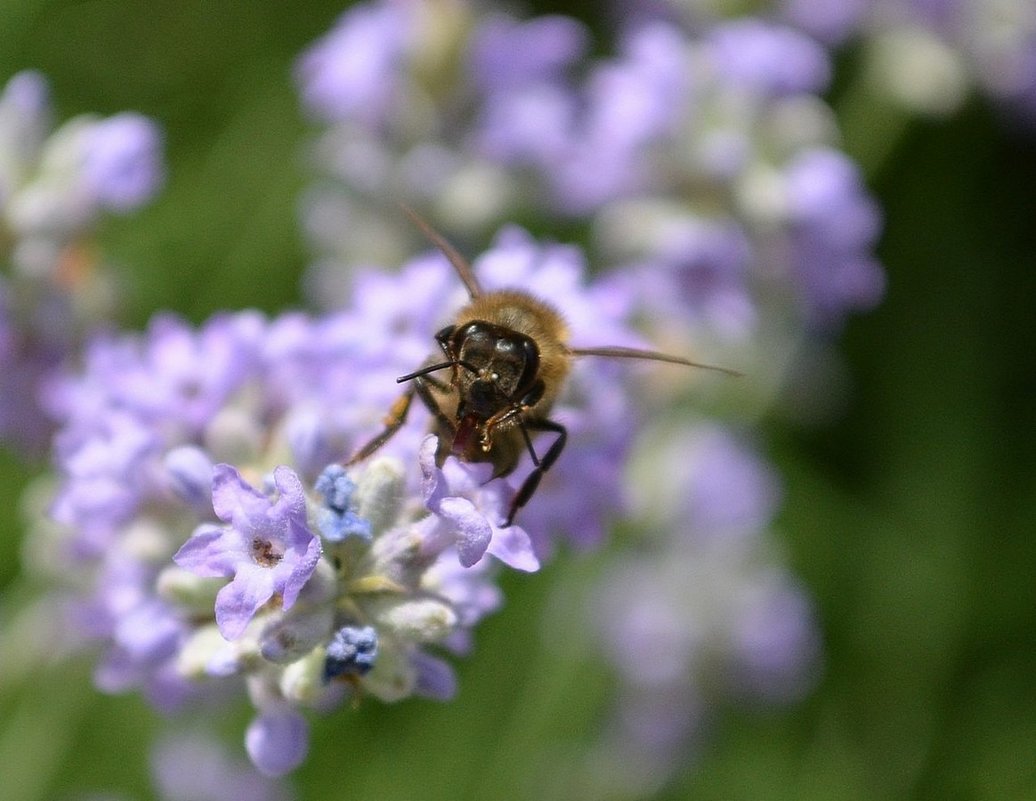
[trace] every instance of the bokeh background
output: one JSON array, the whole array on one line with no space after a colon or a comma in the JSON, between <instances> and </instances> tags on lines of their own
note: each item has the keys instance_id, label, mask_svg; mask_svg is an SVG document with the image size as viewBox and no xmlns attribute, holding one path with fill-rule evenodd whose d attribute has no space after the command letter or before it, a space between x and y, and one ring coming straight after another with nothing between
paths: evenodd
<instances>
[{"instance_id":1,"label":"bokeh background","mask_svg":"<svg viewBox=\"0 0 1036 801\"><path fill-rule=\"evenodd\" d=\"M949 120L891 119L890 107L861 93L853 49L841 55L831 101L841 116L848 154L860 159L887 220L879 254L888 271L888 297L876 311L850 319L839 342L847 380L826 404L833 413L807 424L778 410L763 426L764 440L787 485L779 526L792 565L814 596L826 649L816 690L791 710L723 709L683 777L660 797L675 799L1036 799L1036 141L1036 131L976 96ZM164 126L170 177L158 200L136 215L106 222L100 239L133 287L122 320L136 329L157 309L173 309L198 322L217 309L255 307L274 312L299 303L299 280L308 259L296 226L296 202L310 174L299 147L307 130L291 78L291 61L341 13L342 3L311 0L293 3L94 0L87 2L7 2L0 5L0 80L29 66L49 76L60 120L82 112L141 111ZM566 592L595 574L595 557L565 556L539 574L506 576L507 607L480 626L475 654L459 663L461 693L450 705L416 700L392 707L369 704L314 721L313 753L294 779L300 798L457 799L570 798L541 766L544 752L577 748L597 724L609 679L565 620ZM163 723L138 697L104 697L91 688L88 665L72 662L12 684L0 675L0 796L11 801L81 798L111 790L126 798L150 799L146 741ZM33 591L19 580L19 496L31 473L4 454L0 458L0 622ZM592 21L594 3L550 5ZM228 741L236 747L243 720L227 721Z\"/></svg>"}]
</instances>

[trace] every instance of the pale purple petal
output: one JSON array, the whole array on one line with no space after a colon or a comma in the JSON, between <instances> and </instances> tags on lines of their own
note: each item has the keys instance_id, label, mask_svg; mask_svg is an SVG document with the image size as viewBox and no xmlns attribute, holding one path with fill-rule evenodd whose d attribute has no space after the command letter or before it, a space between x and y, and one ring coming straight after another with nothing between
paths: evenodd
<instances>
[{"instance_id":1,"label":"pale purple petal","mask_svg":"<svg viewBox=\"0 0 1036 801\"><path fill-rule=\"evenodd\" d=\"M410 33L410 16L404 4L384 4L376 5L359 5L344 13L334 28L302 55L297 64L296 75L305 104L313 112L328 120L348 119L355 116L372 125L379 123L399 90L397 66L404 57Z\"/></svg>"},{"instance_id":2,"label":"pale purple petal","mask_svg":"<svg viewBox=\"0 0 1036 801\"><path fill-rule=\"evenodd\" d=\"M538 571L541 565L529 536L525 530L516 525L505 528L494 527L493 534L486 551L497 559L512 568L527 572L533 572Z\"/></svg>"},{"instance_id":3,"label":"pale purple petal","mask_svg":"<svg viewBox=\"0 0 1036 801\"><path fill-rule=\"evenodd\" d=\"M246 551L243 543L238 535L226 526L207 524L203 524L197 528L190 538L181 546L173 558L177 565L197 575L204 577L228 577L233 575Z\"/></svg>"},{"instance_id":4,"label":"pale purple petal","mask_svg":"<svg viewBox=\"0 0 1036 801\"><path fill-rule=\"evenodd\" d=\"M198 512L204 515L211 515L212 511L213 462L209 455L197 446L183 446L170 451L165 455L164 464L168 472L171 487L176 494Z\"/></svg>"},{"instance_id":5,"label":"pale purple petal","mask_svg":"<svg viewBox=\"0 0 1036 801\"><path fill-rule=\"evenodd\" d=\"M246 482L236 468L227 464L217 464L213 470L213 485L212 492L214 509L218 517L243 532L250 530L253 525L264 520L271 504L269 498L259 492Z\"/></svg>"},{"instance_id":6,"label":"pale purple petal","mask_svg":"<svg viewBox=\"0 0 1036 801\"><path fill-rule=\"evenodd\" d=\"M455 545L461 565L469 567L479 561L485 553L492 537L492 527L484 515L479 512L471 501L460 497L445 497L429 509L442 518L452 527Z\"/></svg>"},{"instance_id":7,"label":"pale purple petal","mask_svg":"<svg viewBox=\"0 0 1036 801\"><path fill-rule=\"evenodd\" d=\"M215 610L216 621L221 634L228 640L234 640L242 634L250 621L261 606L271 599L275 591L273 572L267 568L255 566L239 566L233 581L222 588L217 595Z\"/></svg>"},{"instance_id":8,"label":"pale purple petal","mask_svg":"<svg viewBox=\"0 0 1036 801\"><path fill-rule=\"evenodd\" d=\"M289 531L295 548L301 547L301 555L294 561L290 575L281 588L283 600L283 609L287 610L295 603L299 594L313 573L322 554L322 546L320 540L301 522L293 518L288 521Z\"/></svg>"},{"instance_id":9,"label":"pale purple petal","mask_svg":"<svg viewBox=\"0 0 1036 801\"><path fill-rule=\"evenodd\" d=\"M474 31L469 45L468 70L481 92L497 92L552 77L569 66L585 53L588 42L588 33L583 25L570 17L558 16L542 16L527 20L520 20L501 14L495 14L482 21Z\"/></svg>"}]
</instances>

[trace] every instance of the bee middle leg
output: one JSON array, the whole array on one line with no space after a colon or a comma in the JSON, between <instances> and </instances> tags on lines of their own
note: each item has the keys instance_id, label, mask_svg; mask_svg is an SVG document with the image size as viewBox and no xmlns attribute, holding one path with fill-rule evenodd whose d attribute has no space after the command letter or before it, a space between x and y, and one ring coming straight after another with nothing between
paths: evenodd
<instances>
[{"instance_id":1,"label":"bee middle leg","mask_svg":"<svg viewBox=\"0 0 1036 801\"><path fill-rule=\"evenodd\" d=\"M538 487L543 475L555 462L560 455L567 441L567 429L555 421L545 419L543 420L521 421L522 433L534 463L534 468L526 478L513 499L504 526L505 528L511 526L518 510L528 502ZM528 435L527 428L536 431L546 431L556 433L557 437L542 458L538 459Z\"/></svg>"}]
</instances>

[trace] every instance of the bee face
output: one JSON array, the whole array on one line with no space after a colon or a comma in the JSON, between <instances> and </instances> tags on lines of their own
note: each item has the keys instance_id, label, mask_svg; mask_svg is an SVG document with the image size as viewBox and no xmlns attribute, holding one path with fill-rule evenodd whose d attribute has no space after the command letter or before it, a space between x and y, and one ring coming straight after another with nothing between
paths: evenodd
<instances>
[{"instance_id":1,"label":"bee face","mask_svg":"<svg viewBox=\"0 0 1036 801\"><path fill-rule=\"evenodd\" d=\"M539 369L539 350L534 340L509 328L484 321L476 320L454 328L449 338L447 352L458 364L455 385L458 396L457 417L470 415L480 421L485 421L521 400L535 383Z\"/></svg>"}]
</instances>

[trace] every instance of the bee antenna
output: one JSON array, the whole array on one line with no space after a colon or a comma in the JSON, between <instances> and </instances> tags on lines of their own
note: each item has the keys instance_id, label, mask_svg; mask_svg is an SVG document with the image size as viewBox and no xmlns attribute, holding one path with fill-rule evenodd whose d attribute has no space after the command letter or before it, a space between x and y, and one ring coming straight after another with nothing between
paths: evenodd
<instances>
[{"instance_id":1,"label":"bee antenna","mask_svg":"<svg viewBox=\"0 0 1036 801\"><path fill-rule=\"evenodd\" d=\"M418 370L397 378L395 383L403 383L439 370L445 369L454 366L455 362L451 361L439 363L426 366Z\"/></svg>"},{"instance_id":2,"label":"bee antenna","mask_svg":"<svg viewBox=\"0 0 1036 801\"><path fill-rule=\"evenodd\" d=\"M405 203L399 202L400 208L422 232L442 253L452 265L466 288L470 297L474 299L482 294L482 289L469 263L455 247L449 242L413 209Z\"/></svg>"},{"instance_id":3,"label":"bee antenna","mask_svg":"<svg viewBox=\"0 0 1036 801\"><path fill-rule=\"evenodd\" d=\"M735 377L742 377L743 373L729 368L691 361L685 358L659 352L632 348L611 346L607 347L575 348L570 349L570 353L575 356L598 356L608 358L627 358L658 361L716 371Z\"/></svg>"}]
</instances>

